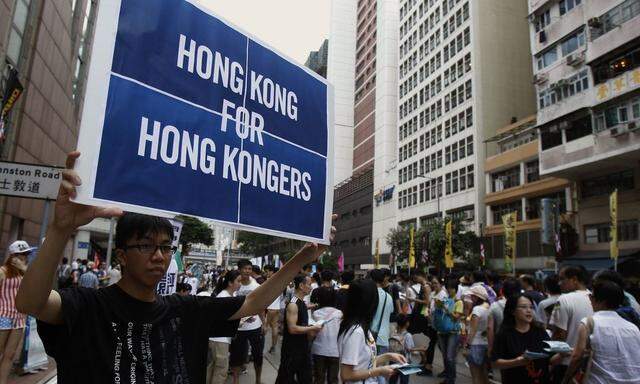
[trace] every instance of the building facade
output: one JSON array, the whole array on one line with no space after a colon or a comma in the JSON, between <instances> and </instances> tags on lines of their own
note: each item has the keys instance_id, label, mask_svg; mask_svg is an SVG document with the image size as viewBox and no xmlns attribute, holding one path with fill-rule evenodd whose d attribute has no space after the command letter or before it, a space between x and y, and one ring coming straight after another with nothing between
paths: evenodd
<instances>
[{"instance_id":1,"label":"building facade","mask_svg":"<svg viewBox=\"0 0 640 384\"><path fill-rule=\"evenodd\" d=\"M572 199L577 213L572 217L571 224L579 238L579 252L571 259L583 262L589 268L609 267L609 194L618 190L618 235L621 261L640 253L640 6L640 0L613 0L609 1L587 0L529 0L531 46L538 107L537 119L540 132L540 174L569 179L575 183Z\"/></svg>"},{"instance_id":2,"label":"building facade","mask_svg":"<svg viewBox=\"0 0 640 384\"><path fill-rule=\"evenodd\" d=\"M73 0L57 1L31 0L1 0L0 5L0 94L4 94L8 79L13 72L25 90L6 119L4 136L1 146L1 159L7 161L63 166L68 152L75 148L77 139L82 96L91 46L93 27L97 6L97 0ZM44 211L44 201L22 198L0 197L0 247L4 250L8 243L18 238L26 240L31 244L38 244L40 228ZM78 250L80 256L86 257L86 247ZM91 239L84 239L78 243L86 244ZM70 248L68 255L73 254Z\"/></svg>"},{"instance_id":3,"label":"building facade","mask_svg":"<svg viewBox=\"0 0 640 384\"><path fill-rule=\"evenodd\" d=\"M329 40L325 39L318 51L311 51L304 65L312 70L321 76L325 78L327 77L327 70L328 48L328 41Z\"/></svg>"},{"instance_id":4,"label":"building facade","mask_svg":"<svg viewBox=\"0 0 640 384\"><path fill-rule=\"evenodd\" d=\"M504 230L502 220L503 215L517 211L516 260L516 270L535 270L549 268L555 268L556 250L555 244L541 244L541 202L544 197L557 201L560 216L564 218L568 212L573 212L569 180L540 175L538 154L539 140L536 124L536 116L532 115L505 127L498 129L495 136L486 140L497 144L497 154L487 158L484 165L486 194L484 200L486 207L486 226L482 230L485 253L488 257L488 265L495 269L501 269L504 265Z\"/></svg>"},{"instance_id":5,"label":"building facade","mask_svg":"<svg viewBox=\"0 0 640 384\"><path fill-rule=\"evenodd\" d=\"M531 74L528 33L526 20L527 6L525 1L472 0L403 0L400 5L399 48L399 90L397 148L397 165L394 183L398 192L396 203L398 224L424 225L438 217L449 215L464 218L468 229L480 234L480 227L488 225L483 203L486 190L484 179L484 159L496 153L495 142L484 143L485 139L495 136L497 127L503 127L515 117L521 118L535 113L534 91L530 78Z\"/></svg>"}]
</instances>

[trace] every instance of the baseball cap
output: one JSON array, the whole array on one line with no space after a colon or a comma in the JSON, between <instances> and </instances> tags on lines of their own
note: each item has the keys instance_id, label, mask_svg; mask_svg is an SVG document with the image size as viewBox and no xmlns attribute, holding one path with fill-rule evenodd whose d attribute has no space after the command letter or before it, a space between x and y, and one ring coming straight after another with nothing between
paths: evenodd
<instances>
[{"instance_id":1,"label":"baseball cap","mask_svg":"<svg viewBox=\"0 0 640 384\"><path fill-rule=\"evenodd\" d=\"M28 242L21 240L19 240L14 242L10 245L8 250L10 254L14 254L31 252L34 248L29 246Z\"/></svg>"}]
</instances>

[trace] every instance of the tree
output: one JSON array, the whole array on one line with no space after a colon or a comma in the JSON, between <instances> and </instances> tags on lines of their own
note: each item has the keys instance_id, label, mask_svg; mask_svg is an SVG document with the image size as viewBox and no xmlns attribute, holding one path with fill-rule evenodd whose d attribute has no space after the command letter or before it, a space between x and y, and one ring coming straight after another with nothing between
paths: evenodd
<instances>
[{"instance_id":1,"label":"tree","mask_svg":"<svg viewBox=\"0 0 640 384\"><path fill-rule=\"evenodd\" d=\"M268 246L274 241L275 237L268 235L251 232L243 231L238 231L236 238L239 244L240 251L246 254L255 255L264 255Z\"/></svg>"},{"instance_id":2,"label":"tree","mask_svg":"<svg viewBox=\"0 0 640 384\"><path fill-rule=\"evenodd\" d=\"M433 222L414 231L414 247L416 262L419 269L429 266L435 267L437 271L444 270L444 251L446 246L445 235L445 220L450 220L452 218L437 219ZM462 220L458 219L452 219L452 247L454 259L461 259L468 264L475 264L479 262L479 242L477 237L473 231L467 231ZM386 239L387 243L391 248L391 252L395 255L398 262L408 262L408 258L410 247L410 232L409 227L399 227L391 230ZM426 257L423 257L423 251L427 250Z\"/></svg>"},{"instance_id":3,"label":"tree","mask_svg":"<svg viewBox=\"0 0 640 384\"><path fill-rule=\"evenodd\" d=\"M208 225L195 217L185 216L178 216L177 218L183 222L182 233L181 231L180 242L182 246L182 255L188 255L191 245L196 244L213 245L213 231Z\"/></svg>"}]
</instances>

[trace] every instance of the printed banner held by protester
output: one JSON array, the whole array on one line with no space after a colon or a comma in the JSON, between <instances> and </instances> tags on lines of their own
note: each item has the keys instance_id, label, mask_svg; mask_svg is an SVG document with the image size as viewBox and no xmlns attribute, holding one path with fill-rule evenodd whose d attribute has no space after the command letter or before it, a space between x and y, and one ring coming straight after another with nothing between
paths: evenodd
<instances>
[{"instance_id":1,"label":"printed banner held by protester","mask_svg":"<svg viewBox=\"0 0 640 384\"><path fill-rule=\"evenodd\" d=\"M100 3L78 144L81 153L76 169L84 182L78 190L77 202L98 205L117 205L129 211L152 214L184 214L211 219L236 228L328 244L332 209L333 117L332 88L323 78L226 22L193 0L115 0ZM156 187L166 181L166 189ZM269 207L269 214L264 214L264 207Z\"/></svg>"}]
</instances>

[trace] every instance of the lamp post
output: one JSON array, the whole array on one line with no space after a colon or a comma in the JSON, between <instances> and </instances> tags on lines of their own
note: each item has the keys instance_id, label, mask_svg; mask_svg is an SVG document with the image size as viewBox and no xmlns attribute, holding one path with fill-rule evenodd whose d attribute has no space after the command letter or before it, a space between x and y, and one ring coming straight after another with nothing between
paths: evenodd
<instances>
[{"instance_id":1,"label":"lamp post","mask_svg":"<svg viewBox=\"0 0 640 384\"><path fill-rule=\"evenodd\" d=\"M437 179L435 178L430 177L423 174L419 174L415 177L424 178L430 181L434 181L436 183L436 187L437 207L437 212L438 218L441 218L440 203L440 191L438 188Z\"/></svg>"}]
</instances>

